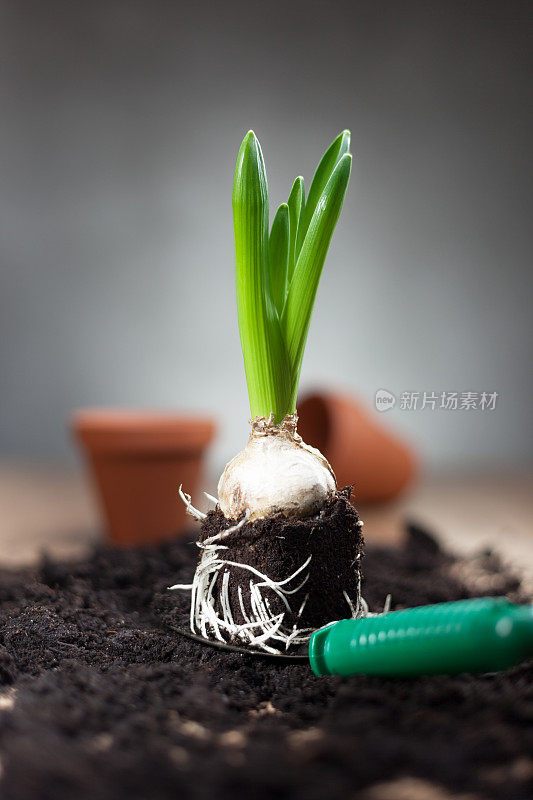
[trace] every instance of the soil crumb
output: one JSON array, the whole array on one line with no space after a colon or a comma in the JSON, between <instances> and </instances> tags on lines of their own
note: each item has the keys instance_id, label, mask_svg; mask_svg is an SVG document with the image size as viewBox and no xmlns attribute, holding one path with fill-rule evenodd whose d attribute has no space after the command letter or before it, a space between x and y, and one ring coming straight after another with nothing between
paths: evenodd
<instances>
[{"instance_id":1,"label":"soil crumb","mask_svg":"<svg viewBox=\"0 0 533 800\"><path fill-rule=\"evenodd\" d=\"M246 798L306 800L409 797L526 800L533 770L530 754L533 750L531 663L500 674L398 681L359 677L316 679L306 665L279 665L248 656L222 653L181 637L167 627L187 615L190 595L166 590L172 583L189 583L199 552L191 539L143 549L97 548L87 560L66 564L44 560L39 570L0 571L0 796L5 800L130 800ZM518 580L490 552L477 555L474 568L442 551L431 534L411 524L403 549L368 548L363 564L363 593L372 610L381 609L386 595L392 593L392 608L457 599L493 593L524 601Z\"/></svg>"}]
</instances>

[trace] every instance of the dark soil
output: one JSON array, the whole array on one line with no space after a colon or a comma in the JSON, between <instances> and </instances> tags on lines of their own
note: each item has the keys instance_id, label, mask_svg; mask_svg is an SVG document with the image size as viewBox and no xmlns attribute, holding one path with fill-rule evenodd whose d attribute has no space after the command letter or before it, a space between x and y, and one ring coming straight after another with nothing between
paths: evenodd
<instances>
[{"instance_id":1,"label":"dark soil","mask_svg":"<svg viewBox=\"0 0 533 800\"><path fill-rule=\"evenodd\" d=\"M221 552L221 557L228 561L250 565L277 582L294 574L310 556L309 566L285 586L289 589L296 589L309 576L302 588L288 597L293 614L288 611L280 598L271 590L264 588L263 595L268 602L272 615L284 614L284 625L290 630L293 626L318 628L333 620L351 616L350 608L344 595L345 591L355 607L358 599L360 576L360 562L363 546L362 528L358 526L359 516L349 501L351 488L341 492L317 514L305 519L288 519L280 516L248 523L219 543L229 548ZM252 576L248 570L233 567L226 569L230 574L229 600L235 622L239 624L246 622L240 608L238 590L240 586L245 610L251 614L249 581ZM203 541L236 523L225 518L219 509L209 513L202 525L199 539ZM304 602L303 613L298 613Z\"/></svg>"},{"instance_id":2,"label":"dark soil","mask_svg":"<svg viewBox=\"0 0 533 800\"><path fill-rule=\"evenodd\" d=\"M152 548L129 550L97 549L89 559L68 565L44 562L38 570L0 573L0 743L2 800L147 800L153 798L263 798L317 800L446 798L462 792L461 798L530 799L533 699L530 666L525 665L498 675L441 677L397 681L363 677L316 679L306 665L279 665L248 656L223 653L180 637L166 627L187 610L189 595L165 590L171 583L189 581L198 556L195 544L183 541ZM491 554L460 562L441 552L429 534L411 525L406 546L399 551L371 548L365 559L363 593L373 608L380 607L389 591L396 607L489 594L506 594L520 600L520 585ZM400 781L418 779L417 795Z\"/></svg>"}]
</instances>

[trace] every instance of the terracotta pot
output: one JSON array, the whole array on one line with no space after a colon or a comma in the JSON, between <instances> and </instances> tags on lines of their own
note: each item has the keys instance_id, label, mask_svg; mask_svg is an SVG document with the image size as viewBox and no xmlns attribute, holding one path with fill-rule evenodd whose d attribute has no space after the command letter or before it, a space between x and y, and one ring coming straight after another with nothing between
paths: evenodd
<instances>
[{"instance_id":1,"label":"terracotta pot","mask_svg":"<svg viewBox=\"0 0 533 800\"><path fill-rule=\"evenodd\" d=\"M72 426L85 451L100 502L110 539L119 544L139 544L159 541L174 537L190 526L190 520L186 520L185 508L178 496L178 488L181 483L187 493L195 494L199 482L204 450L212 439L215 431L214 423L208 418L183 416L176 414L142 411L94 409L77 411L73 417Z\"/></svg>"},{"instance_id":2,"label":"terracotta pot","mask_svg":"<svg viewBox=\"0 0 533 800\"><path fill-rule=\"evenodd\" d=\"M299 421L298 430L304 441L317 447L329 461L336 475L338 487L355 484L353 497L355 504L387 501L393 499L409 484L415 473L415 459L411 450L392 434L350 397L333 393L314 393L302 399L298 406Z\"/></svg>"}]
</instances>

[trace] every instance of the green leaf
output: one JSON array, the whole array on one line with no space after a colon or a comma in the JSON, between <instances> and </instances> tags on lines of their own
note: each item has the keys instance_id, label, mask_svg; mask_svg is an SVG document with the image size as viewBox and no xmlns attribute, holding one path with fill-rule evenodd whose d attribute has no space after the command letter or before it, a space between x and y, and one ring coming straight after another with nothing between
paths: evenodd
<instances>
[{"instance_id":1,"label":"green leaf","mask_svg":"<svg viewBox=\"0 0 533 800\"><path fill-rule=\"evenodd\" d=\"M306 340L319 281L330 242L342 205L351 169L351 156L345 152L349 146L349 132L343 132L330 147L317 168L306 205L304 195L303 179L297 178L291 190L288 203L281 205L276 214L269 238L268 223L268 191L262 151L254 134L251 130L243 140L237 160L233 196L236 261L236 280L239 327L252 416L269 416L272 411L276 423L280 423L286 414L294 412L298 385Z\"/></svg>"},{"instance_id":2,"label":"green leaf","mask_svg":"<svg viewBox=\"0 0 533 800\"><path fill-rule=\"evenodd\" d=\"M309 226L319 200L336 166L342 157L349 152L351 135L349 130L344 130L332 143L322 158L317 168L310 187L307 201L301 217L298 235L297 257L298 257Z\"/></svg>"},{"instance_id":3,"label":"green leaf","mask_svg":"<svg viewBox=\"0 0 533 800\"><path fill-rule=\"evenodd\" d=\"M339 217L350 175L352 159L351 155L344 154L334 168L317 202L305 236L287 297L281 323L285 335L292 376L291 407L295 405L299 378L308 331L316 294L324 263L335 226Z\"/></svg>"},{"instance_id":4,"label":"green leaf","mask_svg":"<svg viewBox=\"0 0 533 800\"><path fill-rule=\"evenodd\" d=\"M252 416L268 416L273 411L276 423L280 423L286 413L291 393L289 362L277 312L272 301L268 264L268 191L264 161L259 143L252 130L244 138L238 154L233 191L233 206L236 264L236 284L239 328Z\"/></svg>"},{"instance_id":5,"label":"green leaf","mask_svg":"<svg viewBox=\"0 0 533 800\"><path fill-rule=\"evenodd\" d=\"M288 267L288 275L287 282L290 286L297 258L297 239L301 213L304 207L304 194L305 194L303 177L298 176L295 180L288 199L289 223L289 244Z\"/></svg>"},{"instance_id":6,"label":"green leaf","mask_svg":"<svg viewBox=\"0 0 533 800\"><path fill-rule=\"evenodd\" d=\"M280 205L273 221L269 241L269 259L270 287L273 301L279 316L281 316L286 297L287 288L289 249L289 207L285 203Z\"/></svg>"}]
</instances>

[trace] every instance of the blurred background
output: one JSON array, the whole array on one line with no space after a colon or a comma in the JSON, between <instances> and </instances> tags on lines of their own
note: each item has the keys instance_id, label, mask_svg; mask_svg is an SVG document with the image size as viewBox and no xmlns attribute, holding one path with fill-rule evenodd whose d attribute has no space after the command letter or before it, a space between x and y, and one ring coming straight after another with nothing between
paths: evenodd
<instances>
[{"instance_id":1,"label":"blurred background","mask_svg":"<svg viewBox=\"0 0 533 800\"><path fill-rule=\"evenodd\" d=\"M303 174L307 187L323 150L343 127L351 128L354 166L350 188L323 275L302 372L302 390L326 386L348 391L372 406L378 389L394 393L399 402L382 419L416 447L427 473L477 474L526 470L532 464L531 267L532 8L528 2L275 2L173 3L160 0L94 0L90 3L1 0L0 257L0 455L4 462L74 462L74 450L65 425L72 408L90 405L135 405L204 412L216 416L220 432L208 456L212 475L245 443L249 411L238 335L233 281L232 180L237 149L246 130L253 128L264 146L272 208L286 198L295 175ZM399 401L402 392L496 391L499 400L493 411L404 410Z\"/></svg>"}]
</instances>

